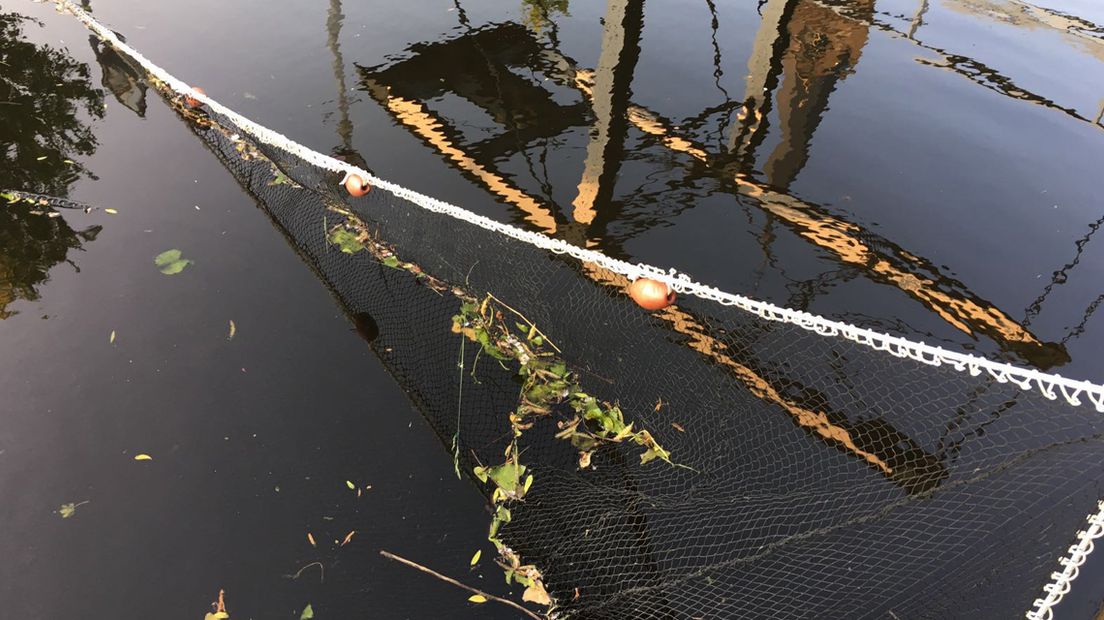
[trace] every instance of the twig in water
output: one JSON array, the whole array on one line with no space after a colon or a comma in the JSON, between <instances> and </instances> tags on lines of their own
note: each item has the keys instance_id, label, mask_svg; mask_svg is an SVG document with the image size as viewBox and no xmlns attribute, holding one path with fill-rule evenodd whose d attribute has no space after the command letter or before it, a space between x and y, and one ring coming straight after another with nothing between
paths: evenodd
<instances>
[{"instance_id":1,"label":"twig in water","mask_svg":"<svg viewBox=\"0 0 1104 620\"><path fill-rule=\"evenodd\" d=\"M309 568L316 566L320 569L320 583L324 583L324 565L321 564L321 562L316 561L306 565L301 568L293 575L284 575L285 578L289 578L294 580L299 578L304 571Z\"/></svg>"},{"instance_id":2,"label":"twig in water","mask_svg":"<svg viewBox=\"0 0 1104 620\"><path fill-rule=\"evenodd\" d=\"M441 580L458 587L496 602L507 605L520 611L527 616L536 620L546 620L546 619L519 604L504 598L498 597L464 584L421 565L391 553L385 550L380 550L380 555L388 559L394 560L431 575Z\"/></svg>"}]
</instances>

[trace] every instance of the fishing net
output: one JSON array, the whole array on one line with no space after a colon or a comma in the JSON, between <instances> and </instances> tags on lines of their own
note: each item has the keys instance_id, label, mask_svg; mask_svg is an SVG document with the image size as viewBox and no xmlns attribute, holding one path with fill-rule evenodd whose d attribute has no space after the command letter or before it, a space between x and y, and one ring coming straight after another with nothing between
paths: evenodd
<instances>
[{"instance_id":1,"label":"fishing net","mask_svg":"<svg viewBox=\"0 0 1104 620\"><path fill-rule=\"evenodd\" d=\"M867 618L1048 617L1101 531L1103 393L1099 387L939 350L718 293L672 274L615 261L497 224L380 181L363 198L350 198L340 183L354 167L308 151L246 121L204 96L191 108L179 95L188 89L99 30L154 74L151 80L317 274L450 450L496 510L505 506L510 517L494 519L503 558L540 570L520 579L541 581L553 600L556 618ZM594 442L564 440L579 412L569 393L532 405L518 353L547 355L552 368L605 412L616 409L637 434L616 438L599 428L584 432ZM682 292L675 305L649 314L623 293L630 279L646 275L669 282ZM526 470L506 484L486 471L505 460ZM477 330L483 317L508 325L514 336ZM88 26L99 26L75 7L70 7ZM528 409L521 434L517 413ZM510 356L504 344L522 343Z\"/></svg>"}]
</instances>

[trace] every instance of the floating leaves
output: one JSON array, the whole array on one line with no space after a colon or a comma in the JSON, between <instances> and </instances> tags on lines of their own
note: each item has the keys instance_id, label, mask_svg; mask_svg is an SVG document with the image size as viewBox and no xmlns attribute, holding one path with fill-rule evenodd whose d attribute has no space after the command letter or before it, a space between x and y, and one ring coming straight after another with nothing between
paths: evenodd
<instances>
[{"instance_id":1,"label":"floating leaves","mask_svg":"<svg viewBox=\"0 0 1104 620\"><path fill-rule=\"evenodd\" d=\"M475 594L468 597L468 601L473 603L480 604L487 602L488 599L484 596L479 594Z\"/></svg>"},{"instance_id":2,"label":"floating leaves","mask_svg":"<svg viewBox=\"0 0 1104 620\"><path fill-rule=\"evenodd\" d=\"M313 620L314 616L312 605L308 603L302 611L300 616L300 620Z\"/></svg>"},{"instance_id":3,"label":"floating leaves","mask_svg":"<svg viewBox=\"0 0 1104 620\"><path fill-rule=\"evenodd\" d=\"M113 330L110 333L109 340L109 344L114 344L116 340L116 332L117 331Z\"/></svg>"},{"instance_id":4,"label":"floating leaves","mask_svg":"<svg viewBox=\"0 0 1104 620\"><path fill-rule=\"evenodd\" d=\"M104 211L108 214L114 215L119 214L117 210L113 208L105 208Z\"/></svg>"},{"instance_id":5,"label":"floating leaves","mask_svg":"<svg viewBox=\"0 0 1104 620\"><path fill-rule=\"evenodd\" d=\"M470 566L474 566L477 564L481 557L481 550L477 550L470 560Z\"/></svg>"},{"instance_id":6,"label":"floating leaves","mask_svg":"<svg viewBox=\"0 0 1104 620\"><path fill-rule=\"evenodd\" d=\"M76 503L69 503L61 505L57 511L63 519L71 518L75 513L77 508L83 505L90 503L90 499Z\"/></svg>"},{"instance_id":7,"label":"floating leaves","mask_svg":"<svg viewBox=\"0 0 1104 620\"><path fill-rule=\"evenodd\" d=\"M170 249L160 254L154 258L155 265L157 265L162 273L168 275L174 275L179 273L185 269L188 265L193 264L194 261L182 258L182 252L178 249Z\"/></svg>"},{"instance_id":8,"label":"floating leaves","mask_svg":"<svg viewBox=\"0 0 1104 620\"><path fill-rule=\"evenodd\" d=\"M146 461L153 460L153 457L148 454L142 453L135 456L134 459L136 461Z\"/></svg>"},{"instance_id":9,"label":"floating leaves","mask_svg":"<svg viewBox=\"0 0 1104 620\"><path fill-rule=\"evenodd\" d=\"M229 320L229 325L228 340L232 340L236 334L236 325L233 320Z\"/></svg>"},{"instance_id":10,"label":"floating leaves","mask_svg":"<svg viewBox=\"0 0 1104 620\"><path fill-rule=\"evenodd\" d=\"M349 254L353 254L366 249L366 247L357 234L344 228L338 228L329 234L329 241L340 249L344 253Z\"/></svg>"}]
</instances>

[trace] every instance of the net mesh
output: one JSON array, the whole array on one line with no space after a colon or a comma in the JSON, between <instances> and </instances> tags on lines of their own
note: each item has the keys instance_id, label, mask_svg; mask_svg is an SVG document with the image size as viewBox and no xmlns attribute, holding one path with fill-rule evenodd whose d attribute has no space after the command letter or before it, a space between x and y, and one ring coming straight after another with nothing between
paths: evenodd
<instances>
[{"instance_id":1,"label":"net mesh","mask_svg":"<svg viewBox=\"0 0 1104 620\"><path fill-rule=\"evenodd\" d=\"M539 568L561 618L894 618L1017 617L1034 608L1101 496L1104 418L1090 406L1075 406L997 377L937 366L690 295L658 313L643 312L623 292L627 277L599 264L557 254L471 222L447 217L379 186L363 198L351 199L339 184L343 175L252 136L251 129L213 108L192 110L171 98L191 127L323 280L450 450L455 436L459 471L498 461L513 438L508 417L519 406L516 367L490 360L449 329L464 296L490 293L534 322L558 347L588 393L618 405L638 428L646 428L683 468L656 461L641 465L637 444L606 442L583 470L571 445L554 437L568 413L557 409L537 420L518 442L535 481L523 501L509 503L513 518L498 535L518 556ZM434 280L388 265L370 252L343 253L327 234L341 211L351 212L382 243Z\"/></svg>"}]
</instances>

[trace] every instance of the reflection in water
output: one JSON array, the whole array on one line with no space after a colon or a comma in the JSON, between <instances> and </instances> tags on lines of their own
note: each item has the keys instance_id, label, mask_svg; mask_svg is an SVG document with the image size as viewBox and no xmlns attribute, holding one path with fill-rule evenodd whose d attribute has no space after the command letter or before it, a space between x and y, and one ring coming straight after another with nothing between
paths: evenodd
<instances>
[{"instance_id":1,"label":"reflection in water","mask_svg":"<svg viewBox=\"0 0 1104 620\"><path fill-rule=\"evenodd\" d=\"M83 243L95 239L102 227L93 226L81 231L73 230L62 217L50 217L51 213L28 203L21 201L0 206L0 319L8 318L17 313L8 307L17 300L33 301L39 299L38 288L47 281L49 270L61 262L70 262L67 257L70 250L80 249Z\"/></svg>"},{"instance_id":2,"label":"reflection in water","mask_svg":"<svg viewBox=\"0 0 1104 620\"><path fill-rule=\"evenodd\" d=\"M452 40L416 46L418 54L384 68L361 69L362 86L399 121L491 193L522 210L530 224L571 238L576 225L610 221L617 213L608 201L610 193L599 189L607 178L602 171L613 170L608 179L611 186L624 149L606 123L622 122L645 133L664 137L664 144L673 151L689 154L708 164L714 163L703 147L689 139L672 136L668 124L653 113L629 102L629 82L639 49L639 40L625 41L626 33L639 37L641 24L623 2L610 2L606 18L600 67L594 71L576 69L574 62L551 49L538 50L533 39L509 24L484 28ZM479 106L495 118L533 119L548 113L540 108L553 105L549 92L526 81L506 92L499 84L515 84L512 80L491 79L491 75L515 76L508 69L523 60L556 83L568 85L593 101L596 129L591 132L583 178L574 206L574 222L564 222L560 206L528 194L491 169L494 157L485 155L487 143L501 145L506 141L495 138L465 146L463 134L423 103L451 92ZM669 321L673 330L690 338L685 343L728 369L757 396L781 407L816 438L858 456L910 493L928 492L947 476L940 459L924 452L917 443L879 419L854 422L806 388L761 369L753 358L740 359L688 313L673 307L657 315ZM794 222L813 221L808 230L817 230L816 214L806 214L799 201L747 181L736 187L755 190L746 193L767 203ZM628 283L621 277L599 270L588 270L586 274L600 283L621 288ZM446 71L446 59L479 54L484 63L465 62L461 72ZM581 119L563 114L555 116L569 126L579 125ZM811 63L812 67L826 66L831 76L839 62ZM836 237L828 233L822 243L833 245ZM513 95L508 101L493 95L505 92ZM509 112L497 109L509 103L516 106ZM607 237L598 241L609 250ZM853 225L840 223L842 231ZM831 92L830 83L822 92Z\"/></svg>"},{"instance_id":3,"label":"reflection in water","mask_svg":"<svg viewBox=\"0 0 1104 620\"><path fill-rule=\"evenodd\" d=\"M555 29L554 15L570 16L569 7L570 0L522 0L522 14L521 19L523 24L538 34L542 32L547 28Z\"/></svg>"},{"instance_id":4,"label":"reflection in water","mask_svg":"<svg viewBox=\"0 0 1104 620\"><path fill-rule=\"evenodd\" d=\"M595 203L605 206L610 204L617 175L624 156L624 141L628 128L626 115L631 95L631 84L633 72L640 54L640 38L643 28L643 0L609 0L604 20L601 51L594 77L591 100L594 117L581 180L578 185L578 193L574 201L574 220L582 224L592 224L596 215Z\"/></svg>"},{"instance_id":5,"label":"reflection in water","mask_svg":"<svg viewBox=\"0 0 1104 620\"><path fill-rule=\"evenodd\" d=\"M936 54L936 59L916 58L917 62L925 65L944 69L954 72L987 89L1002 95L1061 112L1075 119L1100 127L1099 119L1095 120L1075 109L1057 103L1049 98L1020 87L1009 77L973 58L924 43L915 37L915 29L910 28L910 32L901 32L890 23L869 12L865 0L829 2L825 0L811 0L832 10L844 18L853 20L860 24L876 28L893 36L907 40L918 47ZM1094 28L1100 28L1084 20L1078 20L1079 23L1089 24ZM985 11L977 11L979 16L989 16ZM885 17L892 19L891 15L880 13Z\"/></svg>"},{"instance_id":6,"label":"reflection in water","mask_svg":"<svg viewBox=\"0 0 1104 620\"><path fill-rule=\"evenodd\" d=\"M75 60L63 51L44 45L37 45L22 38L25 23L37 23L16 13L0 13L0 187L50 195L65 196L71 183L83 175L92 176L76 158L94 152L98 142L82 115L97 119L103 117L103 93L92 85L88 66Z\"/></svg>"},{"instance_id":7,"label":"reflection in water","mask_svg":"<svg viewBox=\"0 0 1104 620\"><path fill-rule=\"evenodd\" d=\"M112 93L120 104L144 118L147 104L146 99L147 87L143 79L144 73L140 66L132 63L127 57L120 54L111 47L102 43L96 36L90 36L89 41L102 72L101 84ZM125 42L125 37L116 33L119 38Z\"/></svg>"},{"instance_id":8,"label":"reflection in water","mask_svg":"<svg viewBox=\"0 0 1104 620\"><path fill-rule=\"evenodd\" d=\"M669 152L684 156L690 165L680 183L689 186L705 175L720 182L721 189L746 198L767 217L760 243L769 261L777 224L836 259L845 269L827 272L801 288L804 296L791 305L804 309L833 279L858 268L873 281L892 286L927 307L932 313L973 338L988 337L1004 351L1043 369L1069 362L1064 343L1042 342L1021 323L971 291L965 284L945 274L934 263L788 191L809 160L812 139L829 107L829 97L856 68L872 27L887 29L877 18L873 0L832 3L815 0L765 0L761 5L763 19L749 59L744 99L732 102L722 87L725 103L679 124L631 101L631 78L639 55L644 3L612 0L608 2L597 69L584 69L559 51L554 39L542 45L531 32L510 23L477 28L453 39L411 46L408 57L379 67L361 68L361 86L399 122L496 198L515 207L529 226L624 258L623 243L630 237L669 220L673 212L626 215L624 201L614 199L614 186L625 154L624 139L630 128L652 137ZM757 396L779 406L815 437L857 456L911 493L929 492L947 477L946 465L965 439L943 442L934 454L880 417L853 419L822 396L727 348L689 313L674 307L657 314L694 349L728 369ZM569 214L548 192L528 192L519 180L496 169L495 163L587 124L590 128L583 174ZM1010 96L1077 114L1014 86L1010 80L976 62L917 42L923 48L937 52L975 82ZM472 140L460 127L470 124L465 117L454 121L429 105L456 95L488 114L499 134ZM728 141L718 154L685 129L712 115L734 115ZM601 284L618 287L628 284L618 277L589 267L585 274ZM590 110L552 96L556 86L576 91ZM912 20L908 36L915 37L928 7L923 2ZM720 88L720 47L714 45L714 75Z\"/></svg>"},{"instance_id":9,"label":"reflection in water","mask_svg":"<svg viewBox=\"0 0 1104 620\"><path fill-rule=\"evenodd\" d=\"M92 85L88 66L75 60L63 51L23 40L23 26L34 21L15 13L0 13L0 188L64 197L72 183L82 176L92 176L76 158L94 152L98 142L84 118L103 118L103 93ZM51 267L67 260L68 252L95 238L100 230L99 225L77 232L51 209L21 201L0 201L0 320L16 314L9 307L15 300L38 300L38 287L46 282Z\"/></svg>"},{"instance_id":10,"label":"reflection in water","mask_svg":"<svg viewBox=\"0 0 1104 620\"><path fill-rule=\"evenodd\" d=\"M739 111L742 118L733 128L729 151L718 156L661 116L629 101L629 79L639 50L637 21L625 2L610 2L602 48L605 64L596 71L582 69L552 46L542 46L523 28L510 24L488 26L450 40L412 46L410 57L383 67L361 68L362 87L400 122L493 195L518 209L531 227L626 258L621 248L627 238L668 221L672 213L636 214L620 234L610 233L609 225L624 218L624 201L610 199L623 151L611 110L621 108L629 125L694 163L680 184L692 185L702 173L720 180L723 189L747 198L769 218L760 242L769 257L772 223L776 221L851 269L860 269L873 281L892 286L924 305L949 324L973 338L988 337L1007 353L1046 369L1069 361L1063 344L1042 342L1008 315L920 256L785 191L807 162L809 147L836 83L851 72L866 40L866 26L810 0L775 0L764 7L764 21L749 63L748 94ZM529 193L516 181L495 169L494 162L512 153L524 153L531 144L588 123L579 105L558 104L550 90L519 75L521 68L576 91L592 104L595 121L571 223L561 207L548 197ZM426 104L451 93L484 110L503 133L474 142ZM764 164L766 181L757 180L756 148L769 134L767 119L772 103L778 106L782 136ZM808 287L797 307L804 310L820 287Z\"/></svg>"},{"instance_id":11,"label":"reflection in water","mask_svg":"<svg viewBox=\"0 0 1104 620\"><path fill-rule=\"evenodd\" d=\"M353 126L350 116L350 104L346 80L344 59L340 49L340 33L344 17L340 0L331 0L326 22L327 36L327 47L330 49L337 93L336 103L338 112L337 133L341 143L331 151L334 157L369 171L371 171L365 159L353 146Z\"/></svg>"}]
</instances>

